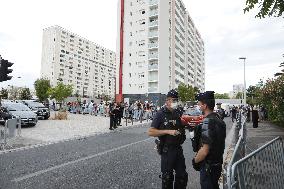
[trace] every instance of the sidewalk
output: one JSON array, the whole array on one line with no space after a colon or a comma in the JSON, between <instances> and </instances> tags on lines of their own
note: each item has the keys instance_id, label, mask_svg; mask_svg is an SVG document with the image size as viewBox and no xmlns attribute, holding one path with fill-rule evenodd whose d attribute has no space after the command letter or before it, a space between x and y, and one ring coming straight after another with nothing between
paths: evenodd
<instances>
[{"instance_id":1,"label":"sidewalk","mask_svg":"<svg viewBox=\"0 0 284 189\"><path fill-rule=\"evenodd\" d=\"M21 133L21 137L16 137L8 140L8 145L5 149L11 149L23 147L28 146L46 144L65 141L68 140L80 139L85 137L92 136L100 134L112 132L116 132L121 130L140 126L146 124L151 123L144 120L141 124L139 120L133 123L134 124L128 122L127 127L125 119L122 119L122 126L118 127L119 128L111 132L109 129L109 117L100 116L96 116L77 114L68 114L68 120L39 120L36 126L32 127L26 127L22 128Z\"/></svg>"},{"instance_id":2,"label":"sidewalk","mask_svg":"<svg viewBox=\"0 0 284 189\"><path fill-rule=\"evenodd\" d=\"M253 122L248 122L246 123L247 131L247 153L249 153L253 151L272 140L277 137L279 136L283 138L284 140L284 127L281 127L273 124L267 121L261 121L263 122L259 122L258 128L253 128L252 123Z\"/></svg>"}]
</instances>

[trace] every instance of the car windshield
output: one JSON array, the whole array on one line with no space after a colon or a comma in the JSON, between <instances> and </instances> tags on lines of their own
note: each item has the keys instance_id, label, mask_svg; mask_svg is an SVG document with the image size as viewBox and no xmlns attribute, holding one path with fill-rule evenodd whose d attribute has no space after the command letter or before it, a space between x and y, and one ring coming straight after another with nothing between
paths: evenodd
<instances>
[{"instance_id":1,"label":"car windshield","mask_svg":"<svg viewBox=\"0 0 284 189\"><path fill-rule=\"evenodd\" d=\"M3 105L4 106L10 111L30 111L30 109L26 106L20 103L10 103Z\"/></svg>"},{"instance_id":2,"label":"car windshield","mask_svg":"<svg viewBox=\"0 0 284 189\"><path fill-rule=\"evenodd\" d=\"M37 102L27 102L28 106L33 107L40 108L44 108L46 107L42 104Z\"/></svg>"},{"instance_id":3,"label":"car windshield","mask_svg":"<svg viewBox=\"0 0 284 189\"><path fill-rule=\"evenodd\" d=\"M196 109L189 109L185 111L186 116L187 115L194 116L198 116L202 115L202 112L200 110Z\"/></svg>"}]
</instances>

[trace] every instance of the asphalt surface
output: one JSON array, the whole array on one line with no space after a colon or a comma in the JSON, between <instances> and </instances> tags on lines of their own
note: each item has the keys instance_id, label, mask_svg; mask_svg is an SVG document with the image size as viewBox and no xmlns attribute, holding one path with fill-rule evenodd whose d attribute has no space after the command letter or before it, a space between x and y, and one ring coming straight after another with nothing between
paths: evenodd
<instances>
[{"instance_id":1,"label":"asphalt surface","mask_svg":"<svg viewBox=\"0 0 284 189\"><path fill-rule=\"evenodd\" d=\"M23 150L0 154L0 188L7 189L25 188L26 189L54 189L58 188L62 189L81 188L86 189L90 188L95 189L106 189L104 188L117 189L119 188L128 189L152 189L161 188L160 169L160 158L155 149L154 138L150 138L146 133L149 125L131 128L122 129L99 135L78 140L74 140ZM190 140L188 138L183 145L187 168L189 176L188 188L199 188L199 172L196 172L191 166L191 160L194 155L192 149ZM228 126L227 133L231 124L228 118L226 120Z\"/></svg>"}]
</instances>

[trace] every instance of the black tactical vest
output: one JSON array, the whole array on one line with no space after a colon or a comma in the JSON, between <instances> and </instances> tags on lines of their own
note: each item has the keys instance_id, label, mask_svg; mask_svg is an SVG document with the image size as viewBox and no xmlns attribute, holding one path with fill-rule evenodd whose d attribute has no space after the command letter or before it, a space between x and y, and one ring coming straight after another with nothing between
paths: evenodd
<instances>
[{"instance_id":1,"label":"black tactical vest","mask_svg":"<svg viewBox=\"0 0 284 189\"><path fill-rule=\"evenodd\" d=\"M165 121L161 123L160 128L160 129L165 130L178 130L181 134L176 136L168 135L164 135L159 137L162 143L170 145L179 145L183 144L186 138L184 125L183 127L179 114L175 111L172 112L166 108L165 108L162 110L163 114L162 113L163 117L162 119Z\"/></svg>"},{"instance_id":2,"label":"black tactical vest","mask_svg":"<svg viewBox=\"0 0 284 189\"><path fill-rule=\"evenodd\" d=\"M226 129L226 125L224 121L215 113L211 113L205 118L204 123L202 127L204 127L204 124L209 124L207 125L208 129L208 132L210 139L212 142L210 146L209 153L206 158L206 162L207 161L211 163L222 163L223 161L223 155L225 147Z\"/></svg>"}]
</instances>

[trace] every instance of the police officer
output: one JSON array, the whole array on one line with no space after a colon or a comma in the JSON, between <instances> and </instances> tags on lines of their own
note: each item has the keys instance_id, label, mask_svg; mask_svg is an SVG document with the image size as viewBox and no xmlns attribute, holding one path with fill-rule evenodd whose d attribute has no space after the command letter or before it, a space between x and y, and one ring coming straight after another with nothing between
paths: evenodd
<instances>
[{"instance_id":1,"label":"police officer","mask_svg":"<svg viewBox=\"0 0 284 189\"><path fill-rule=\"evenodd\" d=\"M162 185L162 189L173 189L173 185L175 189L185 189L187 185L188 177L186 170L185 161L183 153L182 145L186 138L185 133L185 129L181 122L180 118L179 113L176 109L178 106L178 91L172 90L168 92L165 105L162 109L158 111L154 117L152 122L151 127L148 132L149 136L159 137L160 142L159 146L161 158ZM173 171L175 171L175 180L174 178Z\"/></svg>"},{"instance_id":2,"label":"police officer","mask_svg":"<svg viewBox=\"0 0 284 189\"><path fill-rule=\"evenodd\" d=\"M196 170L200 170L200 177L201 189L219 189L218 181L221 175L223 159L223 155L225 146L226 126L224 122L217 113L213 113L214 107L215 106L214 91L206 91L205 93L201 93L197 96L198 104L200 108L204 114L205 118L202 125L201 130L200 144L199 149L194 159L192 160L193 166Z\"/></svg>"},{"instance_id":3,"label":"police officer","mask_svg":"<svg viewBox=\"0 0 284 189\"><path fill-rule=\"evenodd\" d=\"M225 115L225 111L221 106L222 103L218 103L216 104L217 106L217 112L222 120L224 119Z\"/></svg>"}]
</instances>

